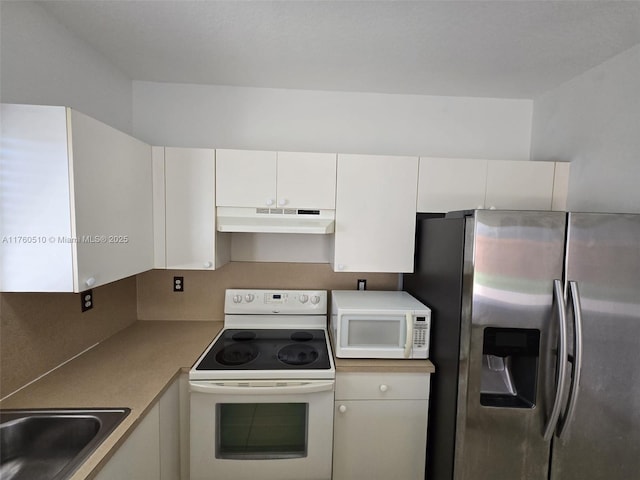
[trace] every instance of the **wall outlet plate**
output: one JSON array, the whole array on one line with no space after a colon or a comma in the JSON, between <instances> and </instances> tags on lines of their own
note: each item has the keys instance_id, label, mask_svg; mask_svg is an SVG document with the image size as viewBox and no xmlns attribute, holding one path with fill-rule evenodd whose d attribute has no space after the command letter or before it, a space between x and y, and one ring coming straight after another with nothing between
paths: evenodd
<instances>
[{"instance_id":1,"label":"wall outlet plate","mask_svg":"<svg viewBox=\"0 0 640 480\"><path fill-rule=\"evenodd\" d=\"M358 279L357 282L357 290L366 290L366 286L367 280L365 279Z\"/></svg>"},{"instance_id":2,"label":"wall outlet plate","mask_svg":"<svg viewBox=\"0 0 640 480\"><path fill-rule=\"evenodd\" d=\"M93 297L93 293L92 289L91 289L81 293L81 308L82 312L84 312L93 308L94 302Z\"/></svg>"},{"instance_id":3,"label":"wall outlet plate","mask_svg":"<svg viewBox=\"0 0 640 480\"><path fill-rule=\"evenodd\" d=\"M184 290L184 277L182 276L174 276L173 279L173 291L176 292L183 292Z\"/></svg>"}]
</instances>

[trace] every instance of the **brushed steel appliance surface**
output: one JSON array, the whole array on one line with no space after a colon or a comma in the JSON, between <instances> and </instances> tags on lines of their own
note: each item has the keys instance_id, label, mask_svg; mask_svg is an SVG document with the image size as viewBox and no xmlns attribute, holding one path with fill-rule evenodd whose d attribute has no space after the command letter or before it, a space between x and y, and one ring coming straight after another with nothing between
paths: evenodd
<instances>
[{"instance_id":1,"label":"brushed steel appliance surface","mask_svg":"<svg viewBox=\"0 0 640 480\"><path fill-rule=\"evenodd\" d=\"M403 276L405 290L432 307L432 347L430 356L439 374L434 375L430 402L427 477L445 480L486 480L505 477L526 480L625 480L637 477L640 466L640 384L637 369L640 359L640 215L618 214L482 210L452 213L443 218L426 218L418 220L416 273Z\"/></svg>"}]
</instances>

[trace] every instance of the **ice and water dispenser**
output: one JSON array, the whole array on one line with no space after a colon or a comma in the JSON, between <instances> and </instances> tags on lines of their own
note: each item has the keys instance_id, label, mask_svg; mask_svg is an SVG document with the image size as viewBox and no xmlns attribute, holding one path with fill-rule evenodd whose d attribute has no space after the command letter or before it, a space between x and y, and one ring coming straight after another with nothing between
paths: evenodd
<instances>
[{"instance_id":1,"label":"ice and water dispenser","mask_svg":"<svg viewBox=\"0 0 640 480\"><path fill-rule=\"evenodd\" d=\"M484 333L480 404L484 406L510 408L534 408L536 399L536 388L539 359L540 331L535 329L502 328L486 327Z\"/></svg>"}]
</instances>

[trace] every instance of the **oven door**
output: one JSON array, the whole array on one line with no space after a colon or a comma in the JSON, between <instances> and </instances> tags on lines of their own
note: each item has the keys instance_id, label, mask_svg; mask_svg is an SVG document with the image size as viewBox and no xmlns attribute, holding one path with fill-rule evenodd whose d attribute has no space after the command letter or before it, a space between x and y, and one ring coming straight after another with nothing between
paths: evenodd
<instances>
[{"instance_id":1,"label":"oven door","mask_svg":"<svg viewBox=\"0 0 640 480\"><path fill-rule=\"evenodd\" d=\"M225 478L237 480L249 479L274 480L327 480L331 479L334 388L334 380L288 380L284 381L191 381L190 438L190 467L192 480L218 479Z\"/></svg>"}]
</instances>

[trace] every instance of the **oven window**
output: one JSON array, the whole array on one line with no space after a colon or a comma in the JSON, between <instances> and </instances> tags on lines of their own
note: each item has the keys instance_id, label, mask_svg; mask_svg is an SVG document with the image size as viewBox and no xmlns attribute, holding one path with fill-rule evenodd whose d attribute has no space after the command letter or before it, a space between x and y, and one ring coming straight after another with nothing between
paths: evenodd
<instances>
[{"instance_id":1,"label":"oven window","mask_svg":"<svg viewBox=\"0 0 640 480\"><path fill-rule=\"evenodd\" d=\"M226 404L217 404L216 438L216 458L229 459L262 459L299 458L307 456L307 446L308 404L304 403L228 403Z\"/></svg>"}]
</instances>

